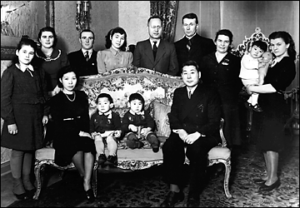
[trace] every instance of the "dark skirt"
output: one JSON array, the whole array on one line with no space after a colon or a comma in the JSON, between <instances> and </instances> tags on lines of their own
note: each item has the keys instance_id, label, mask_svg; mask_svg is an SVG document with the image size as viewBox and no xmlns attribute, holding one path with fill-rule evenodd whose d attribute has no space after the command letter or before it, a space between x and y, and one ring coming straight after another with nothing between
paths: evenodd
<instances>
[{"instance_id":1,"label":"dark skirt","mask_svg":"<svg viewBox=\"0 0 300 208\"><path fill-rule=\"evenodd\" d=\"M8 133L8 125L5 120L2 131L1 142L1 146L7 148L22 151L33 151L42 147L44 137L43 133L44 128L42 123L43 111L42 105L38 104L37 105L31 104L27 104L21 103L23 104L16 104L13 106L15 119L18 131L18 133L14 135Z\"/></svg>"},{"instance_id":2,"label":"dark skirt","mask_svg":"<svg viewBox=\"0 0 300 208\"><path fill-rule=\"evenodd\" d=\"M82 150L85 154L87 152L91 152L92 154L96 154L96 151L94 142L95 141L88 137L84 137L76 136L69 140L54 140L53 146L55 149L55 162L57 165L64 166L69 165L72 161L73 156L78 152ZM66 141L71 141L69 142L64 142Z\"/></svg>"}]
</instances>

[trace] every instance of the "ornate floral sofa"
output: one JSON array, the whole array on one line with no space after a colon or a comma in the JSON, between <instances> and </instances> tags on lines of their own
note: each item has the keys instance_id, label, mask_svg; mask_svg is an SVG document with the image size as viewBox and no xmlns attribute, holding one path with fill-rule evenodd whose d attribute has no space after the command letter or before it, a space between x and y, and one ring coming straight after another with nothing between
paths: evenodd
<instances>
[{"instance_id":1,"label":"ornate floral sofa","mask_svg":"<svg viewBox=\"0 0 300 208\"><path fill-rule=\"evenodd\" d=\"M81 77L78 89L84 91L88 96L90 109L89 110L90 115L96 111L96 105L95 101L98 95L103 92L109 93L112 97L114 101L114 111L117 111L122 117L128 109L127 105L128 99L130 94L136 92L142 94L145 100L145 109L149 111L154 118L156 123L156 133L162 144L166 140L170 133L167 114L170 110L173 94L175 89L184 85L180 77L171 76L143 68L137 68L119 68L103 74ZM117 169L120 171L142 170L153 166L162 164L163 160L161 148L156 154L145 140L143 149L129 149L123 141L118 144L118 162ZM74 168L73 164L63 167L59 166L54 163L54 156L55 150L49 147L36 150L35 173L37 190L33 198L38 200L42 187L43 172L47 164L62 170ZM92 184L95 195L97 195L97 183L98 169L101 169L95 161L93 171L93 179Z\"/></svg>"},{"instance_id":2,"label":"ornate floral sofa","mask_svg":"<svg viewBox=\"0 0 300 208\"><path fill-rule=\"evenodd\" d=\"M96 109L96 105L95 100L101 92L107 92L114 98L115 111L119 112L121 118L127 110L127 101L130 94L136 92L141 93L145 100L146 108L152 115L156 123L156 133L161 141L161 146L168 137L170 132L167 113L170 112L170 107L172 103L173 94L175 89L184 85L180 77L174 77L147 69L143 68L120 68L98 75L81 77L79 85L79 89L87 93L89 100L90 110L89 108L90 116ZM141 149L136 149L132 150L127 148L124 142L118 143L118 164L116 169L123 172L146 169L155 165L159 165L163 163L162 151L154 153L147 142L144 142L144 147ZM209 166L218 163L224 163L226 170L224 180L224 188L226 196L230 199L229 186L229 180L231 168L231 152L226 146L226 141L223 134L222 127L224 121L221 121L220 132L222 140L222 144L211 149L208 155ZM63 167L59 166L54 163L54 157L55 149L47 147L36 151L35 171L37 190L33 198L38 200L42 187L42 174L46 165L50 165L59 169L64 170L74 168L73 164ZM256 28L254 33L249 38L245 37L245 40L231 51L234 54L241 57L253 41L259 39L268 42L268 40L261 31L260 28ZM97 196L97 185L98 171L101 169L95 161L93 172L93 179L92 184L95 196ZM251 131L252 116L252 112L248 112L248 131Z\"/></svg>"}]
</instances>

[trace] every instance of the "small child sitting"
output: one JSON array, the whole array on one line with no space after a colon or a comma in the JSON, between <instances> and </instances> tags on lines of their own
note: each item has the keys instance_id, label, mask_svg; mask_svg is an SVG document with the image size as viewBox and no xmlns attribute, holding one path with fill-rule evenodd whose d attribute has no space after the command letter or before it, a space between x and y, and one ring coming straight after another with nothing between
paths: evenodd
<instances>
[{"instance_id":1,"label":"small child sitting","mask_svg":"<svg viewBox=\"0 0 300 208\"><path fill-rule=\"evenodd\" d=\"M117 155L118 141L117 139L121 137L121 119L118 113L113 112L112 109L114 106L112 97L106 93L100 93L96 100L97 106L97 111L91 116L90 125L90 130L91 134L94 139L97 153L96 157L98 164L102 166L104 165L113 166L117 166ZM105 152L105 145L107 145L108 153L108 157L106 157Z\"/></svg>"},{"instance_id":2,"label":"small child sitting","mask_svg":"<svg viewBox=\"0 0 300 208\"><path fill-rule=\"evenodd\" d=\"M144 144L140 141L145 138L150 144L153 152L159 152L160 142L157 136L153 132L155 126L155 122L153 118L144 109L145 102L143 96L138 93L134 93L130 95L128 104L130 108L123 117L122 122L122 130L125 134L125 141L128 147L132 149L138 148L142 148Z\"/></svg>"},{"instance_id":3,"label":"small child sitting","mask_svg":"<svg viewBox=\"0 0 300 208\"><path fill-rule=\"evenodd\" d=\"M241 60L241 68L239 76L244 86L253 85L259 85L263 84L264 80L268 67L259 62L261 59L263 55L267 50L267 45L265 42L258 40L259 41L254 41L248 52L245 53ZM262 112L262 110L258 103L258 100L259 94L255 93L253 93L249 98L246 105L247 108L251 108L255 111L258 112Z\"/></svg>"}]
</instances>

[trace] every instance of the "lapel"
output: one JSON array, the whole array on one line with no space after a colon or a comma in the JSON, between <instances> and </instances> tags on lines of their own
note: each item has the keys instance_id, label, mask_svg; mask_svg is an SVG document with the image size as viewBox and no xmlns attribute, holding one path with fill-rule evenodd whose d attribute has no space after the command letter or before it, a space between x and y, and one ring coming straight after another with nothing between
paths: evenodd
<instances>
[{"instance_id":1,"label":"lapel","mask_svg":"<svg viewBox=\"0 0 300 208\"><path fill-rule=\"evenodd\" d=\"M188 99L188 93L186 88L184 88L185 92L185 95L183 97L183 102L185 102L186 103L182 111L182 119L185 119L191 112L195 110L195 108L199 108L200 111L201 109L201 102L202 98L206 95L200 93L200 85L199 83L196 89L195 89L191 99Z\"/></svg>"},{"instance_id":2,"label":"lapel","mask_svg":"<svg viewBox=\"0 0 300 208\"><path fill-rule=\"evenodd\" d=\"M151 63L154 63L154 59L153 52L150 40L149 38L145 43L145 52L148 58L150 59Z\"/></svg>"},{"instance_id":3,"label":"lapel","mask_svg":"<svg viewBox=\"0 0 300 208\"><path fill-rule=\"evenodd\" d=\"M163 40L161 39L159 44L157 52L155 61L155 65L158 63L163 56L166 50L165 49L166 46Z\"/></svg>"}]
</instances>

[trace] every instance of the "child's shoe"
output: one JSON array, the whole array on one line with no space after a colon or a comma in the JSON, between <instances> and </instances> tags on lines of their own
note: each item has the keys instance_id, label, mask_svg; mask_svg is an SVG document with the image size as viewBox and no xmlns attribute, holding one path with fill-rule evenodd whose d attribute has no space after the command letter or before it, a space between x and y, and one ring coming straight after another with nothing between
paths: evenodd
<instances>
[{"instance_id":1,"label":"child's shoe","mask_svg":"<svg viewBox=\"0 0 300 208\"><path fill-rule=\"evenodd\" d=\"M261 107L260 108L259 104L255 104L257 105L251 106L254 111L257 112L262 112L263 111Z\"/></svg>"},{"instance_id":2,"label":"child's shoe","mask_svg":"<svg viewBox=\"0 0 300 208\"><path fill-rule=\"evenodd\" d=\"M107 158L105 154L100 154L98 158L98 162L97 160L99 166L102 166L107 160Z\"/></svg>"},{"instance_id":3,"label":"child's shoe","mask_svg":"<svg viewBox=\"0 0 300 208\"><path fill-rule=\"evenodd\" d=\"M154 153L155 151L155 153L159 151L160 143L159 139L158 138L154 133L150 133L147 137L147 139L150 144L153 151Z\"/></svg>"},{"instance_id":4,"label":"child's shoe","mask_svg":"<svg viewBox=\"0 0 300 208\"><path fill-rule=\"evenodd\" d=\"M112 166L117 166L117 156L109 155L105 163L105 165Z\"/></svg>"}]
</instances>

